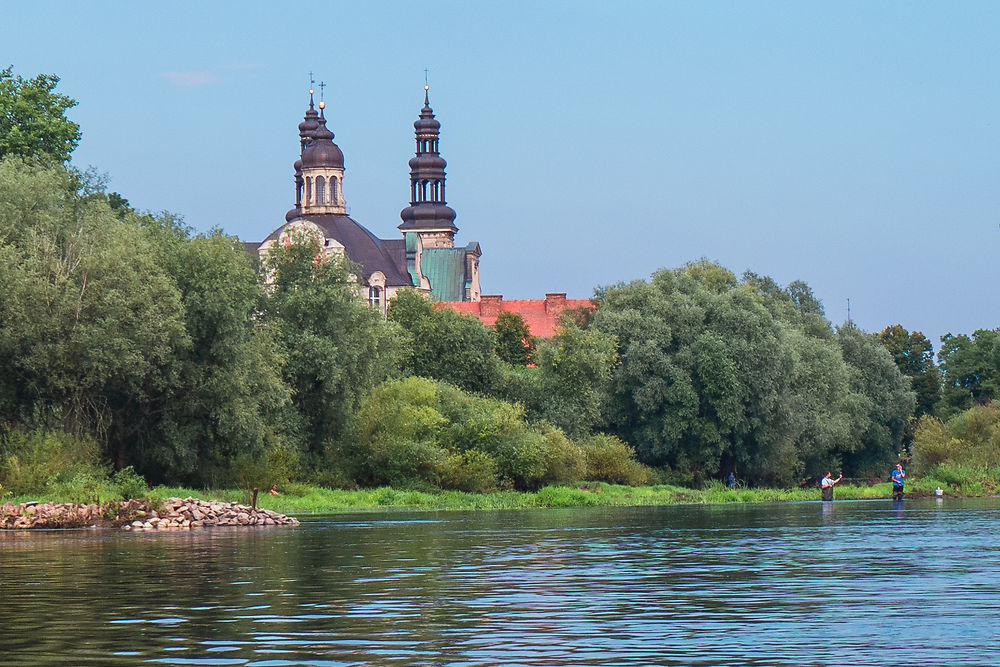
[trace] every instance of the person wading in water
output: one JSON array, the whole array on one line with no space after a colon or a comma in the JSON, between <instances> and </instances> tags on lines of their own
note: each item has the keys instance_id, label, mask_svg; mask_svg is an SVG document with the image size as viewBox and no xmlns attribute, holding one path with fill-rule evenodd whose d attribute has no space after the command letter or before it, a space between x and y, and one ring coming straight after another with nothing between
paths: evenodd
<instances>
[{"instance_id":1,"label":"person wading in water","mask_svg":"<svg viewBox=\"0 0 1000 667\"><path fill-rule=\"evenodd\" d=\"M900 464L897 464L891 475L891 480L893 484L893 489L892 496L894 501L899 501L903 500L905 471Z\"/></svg>"},{"instance_id":2,"label":"person wading in water","mask_svg":"<svg viewBox=\"0 0 1000 667\"><path fill-rule=\"evenodd\" d=\"M832 473L828 470L821 480L821 485L822 501L832 501L834 491L833 487L842 480L843 476L842 473L836 480L832 479Z\"/></svg>"}]
</instances>

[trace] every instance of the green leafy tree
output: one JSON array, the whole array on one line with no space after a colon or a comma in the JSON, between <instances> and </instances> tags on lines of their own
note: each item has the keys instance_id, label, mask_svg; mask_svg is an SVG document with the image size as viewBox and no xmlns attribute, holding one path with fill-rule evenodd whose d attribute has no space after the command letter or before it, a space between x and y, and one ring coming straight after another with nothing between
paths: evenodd
<instances>
[{"instance_id":1,"label":"green leafy tree","mask_svg":"<svg viewBox=\"0 0 1000 667\"><path fill-rule=\"evenodd\" d=\"M453 384L465 390L488 394L498 393L504 364L494 354L496 343L494 331L484 325L476 318L446 309L437 309L426 299L414 290L401 290L390 300L388 319L402 326L409 336L411 344L403 365L403 374L436 379Z\"/></svg>"},{"instance_id":2,"label":"green leafy tree","mask_svg":"<svg viewBox=\"0 0 1000 667\"><path fill-rule=\"evenodd\" d=\"M933 359L933 350L930 341L919 331L910 332L898 324L887 327L877 335L880 342L887 348L900 371L909 378L917 399L915 417L931 414L940 398L941 384L941 377Z\"/></svg>"},{"instance_id":3,"label":"green leafy tree","mask_svg":"<svg viewBox=\"0 0 1000 667\"><path fill-rule=\"evenodd\" d=\"M869 474L876 476L884 475L884 469L895 461L901 451L907 424L915 409L916 397L910 388L910 381L898 368L889 352L875 337L848 325L838 329L836 338L850 371L852 391L864 398L865 419L856 421L857 436L852 445L845 449L843 462L848 474Z\"/></svg>"},{"instance_id":4,"label":"green leafy tree","mask_svg":"<svg viewBox=\"0 0 1000 667\"><path fill-rule=\"evenodd\" d=\"M156 418L151 402L173 387L181 371L177 353L191 345L184 326L182 297L160 263L155 245L140 226L113 213L104 198L81 195L75 175L61 166L40 167L10 158L0 161L0 285L0 365L7 380L0 404L3 419L33 426L60 426L74 435L95 434L107 445L110 458L124 465L144 442L146 418Z\"/></svg>"},{"instance_id":5,"label":"green leafy tree","mask_svg":"<svg viewBox=\"0 0 1000 667\"><path fill-rule=\"evenodd\" d=\"M406 340L394 323L386 322L379 312L360 301L356 267L342 256L323 257L317 239L302 236L285 246L277 246L270 251L264 264L265 274L271 278L271 294L266 305L266 318L280 331L286 383L291 387L293 404L301 418L306 451L317 460L342 434L348 417L373 387L398 374L401 362L406 353Z\"/></svg>"},{"instance_id":6,"label":"green leafy tree","mask_svg":"<svg viewBox=\"0 0 1000 667\"><path fill-rule=\"evenodd\" d=\"M943 380L941 401L936 412L938 416L946 419L977 404L997 399L1000 394L1000 331L980 329L974 332L971 337L964 334L953 335L949 334L943 337L938 357Z\"/></svg>"},{"instance_id":7,"label":"green leafy tree","mask_svg":"<svg viewBox=\"0 0 1000 667\"><path fill-rule=\"evenodd\" d=\"M532 363L536 345L535 340L522 316L518 313L505 311L499 314L493 326L496 336L496 355L502 360L510 364L518 366L525 366Z\"/></svg>"},{"instance_id":8,"label":"green leafy tree","mask_svg":"<svg viewBox=\"0 0 1000 667\"><path fill-rule=\"evenodd\" d=\"M856 469L866 461L882 460L884 452L898 446L897 421L906 419L906 385L886 353L884 359L860 344L843 351L849 344L837 341L820 305L803 282L783 288L769 278L746 273L741 281L723 267L701 260L678 269L658 271L650 280L601 288L592 328L614 335L618 343L618 362L613 371L606 430L632 445L643 462L668 468L673 478L691 484L733 469L754 482L785 483L849 455ZM858 367L867 358L879 369L870 379ZM864 384L869 380L878 384L875 389ZM889 361L891 373L881 362Z\"/></svg>"},{"instance_id":9,"label":"green leafy tree","mask_svg":"<svg viewBox=\"0 0 1000 667\"><path fill-rule=\"evenodd\" d=\"M60 77L42 74L28 80L13 74L12 67L0 70L0 157L17 156L25 158L44 157L66 162L78 144L81 136L78 125L65 117L66 111L77 104L74 99L54 92Z\"/></svg>"},{"instance_id":10,"label":"green leafy tree","mask_svg":"<svg viewBox=\"0 0 1000 667\"><path fill-rule=\"evenodd\" d=\"M617 346L614 336L597 330L585 330L573 325L567 325L558 331L556 335L540 343L536 357L536 371L531 377L533 381L531 397L527 402L530 418L544 420L560 428L571 438L578 439L591 434L602 422L611 387L611 374L617 359Z\"/></svg>"},{"instance_id":11,"label":"green leafy tree","mask_svg":"<svg viewBox=\"0 0 1000 667\"><path fill-rule=\"evenodd\" d=\"M174 217L143 218L147 230L157 241L162 263L182 296L185 328L192 344L180 353L182 368L177 385L162 403L161 446L155 449L147 467L168 473L170 481L216 485L238 482L232 476L239 461L265 461L284 452L279 458L296 458L295 418L291 410L290 391L282 378L283 362L276 323L257 316L265 308L265 293L252 262L241 243L218 232L193 237Z\"/></svg>"}]
</instances>

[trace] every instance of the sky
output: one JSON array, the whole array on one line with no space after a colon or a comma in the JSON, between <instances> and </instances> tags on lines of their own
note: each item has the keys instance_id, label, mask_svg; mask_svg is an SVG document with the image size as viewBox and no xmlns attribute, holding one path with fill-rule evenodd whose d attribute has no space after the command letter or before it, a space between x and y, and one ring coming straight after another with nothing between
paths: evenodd
<instances>
[{"instance_id":1,"label":"sky","mask_svg":"<svg viewBox=\"0 0 1000 667\"><path fill-rule=\"evenodd\" d=\"M58 90L79 102L68 114L84 132L72 162L108 174L109 186L141 210L178 212L195 231L218 229L257 242L279 226L294 203L293 163L298 157L297 127L307 106L310 71L325 84L326 116L346 159L344 190L351 216L382 238L394 238L409 196L408 160L415 150L412 124L422 105L426 68L432 106L442 124L441 153L448 162L447 201L457 212L458 244L481 243L481 290L507 298L540 298L548 291L586 299L596 287L638 279L706 257L739 274L750 270L780 282L806 281L837 325L848 318L869 332L897 323L931 338L1000 326L996 268L1000 241L1000 58L1000 2L843 1L549 2L510 0L500 3L436 2L86 2L6 3L0 23L0 64L25 77L48 72L62 77Z\"/></svg>"}]
</instances>

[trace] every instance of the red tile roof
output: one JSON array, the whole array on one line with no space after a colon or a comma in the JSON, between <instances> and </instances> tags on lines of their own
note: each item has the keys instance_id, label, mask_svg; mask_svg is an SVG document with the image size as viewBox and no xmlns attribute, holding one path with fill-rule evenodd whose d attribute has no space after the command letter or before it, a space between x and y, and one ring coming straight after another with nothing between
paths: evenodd
<instances>
[{"instance_id":1,"label":"red tile roof","mask_svg":"<svg viewBox=\"0 0 1000 667\"><path fill-rule=\"evenodd\" d=\"M447 308L457 312L470 314L478 318L487 326L493 326L500 312L515 312L522 316L532 336L546 338L553 336L561 323L561 316L565 309L582 307L593 308L593 303L588 299L566 299L565 293L547 293L544 299L504 301L502 295L482 295L481 300L477 302L438 302L433 305L438 308Z\"/></svg>"}]
</instances>

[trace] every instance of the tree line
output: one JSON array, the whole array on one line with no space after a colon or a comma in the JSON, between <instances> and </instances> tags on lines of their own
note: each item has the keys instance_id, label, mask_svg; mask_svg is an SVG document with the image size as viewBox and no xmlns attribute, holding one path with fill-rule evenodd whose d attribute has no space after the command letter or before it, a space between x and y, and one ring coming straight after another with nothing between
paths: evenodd
<instances>
[{"instance_id":1,"label":"tree line","mask_svg":"<svg viewBox=\"0 0 1000 667\"><path fill-rule=\"evenodd\" d=\"M23 80L0 70L0 108L22 109L0 132L0 484L29 469L33 457L72 474L80 456L109 471L133 469L151 482L201 486L262 485L293 480L340 487L382 485L483 490L590 479L639 484L657 480L694 485L734 472L755 484L790 484L833 467L851 476L880 476L900 455L914 433L913 416L951 417L992 398L998 387L997 331L945 337L936 366L927 339L896 326L875 335L830 323L807 284L797 281L785 286L749 271L741 276L705 259L655 273L651 278L597 288L592 308L570 312L554 338L534 341L519 316L505 313L494 326L434 305L411 289L391 300L386 318L357 298L359 269L343 257L322 257L317 241L304 237L275 249L262 264L222 230L195 234L177 215L138 212L97 178L66 163L80 133L63 115L74 102L53 92L57 77ZM58 102L45 105L47 130L25 124L24 101L49 95Z\"/></svg>"}]
</instances>

